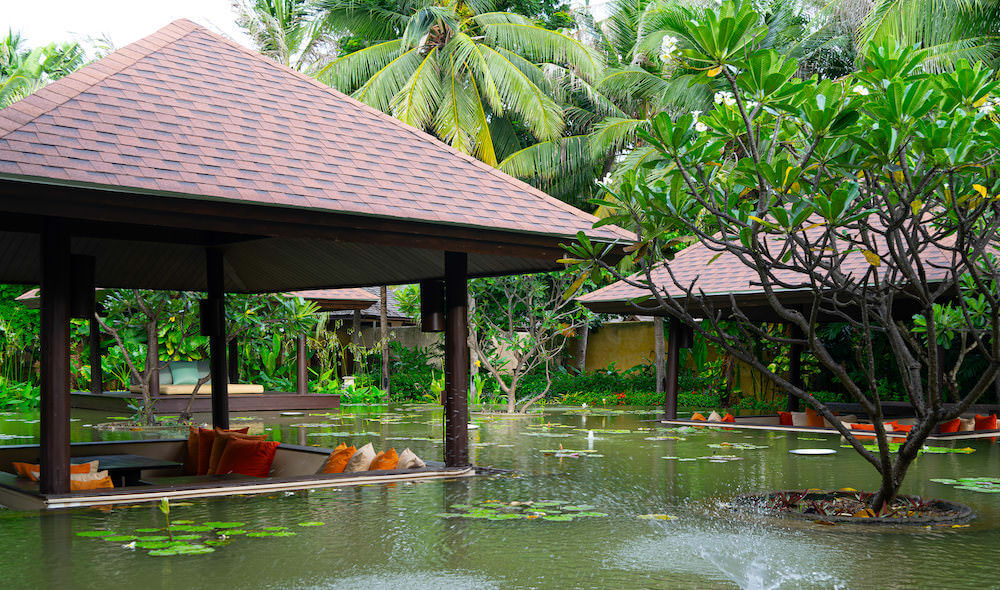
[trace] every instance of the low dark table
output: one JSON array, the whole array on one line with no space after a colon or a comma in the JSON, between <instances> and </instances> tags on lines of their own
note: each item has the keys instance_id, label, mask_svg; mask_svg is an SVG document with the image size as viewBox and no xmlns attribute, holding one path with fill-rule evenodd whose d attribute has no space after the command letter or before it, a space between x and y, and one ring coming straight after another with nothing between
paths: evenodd
<instances>
[{"instance_id":1,"label":"low dark table","mask_svg":"<svg viewBox=\"0 0 1000 590\"><path fill-rule=\"evenodd\" d=\"M177 462L131 454L117 454L113 455L104 455L81 457L73 457L70 463L77 464L98 460L98 470L107 470L112 481L116 487L132 486L141 484L141 471L148 469L160 469L183 466Z\"/></svg>"}]
</instances>

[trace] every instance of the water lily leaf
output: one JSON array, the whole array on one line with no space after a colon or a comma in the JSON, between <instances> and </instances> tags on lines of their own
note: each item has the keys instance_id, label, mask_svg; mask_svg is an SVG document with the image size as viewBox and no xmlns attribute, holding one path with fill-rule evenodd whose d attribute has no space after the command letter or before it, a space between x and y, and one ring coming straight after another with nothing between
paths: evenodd
<instances>
[{"instance_id":1,"label":"water lily leaf","mask_svg":"<svg viewBox=\"0 0 1000 590\"><path fill-rule=\"evenodd\" d=\"M295 536L297 533L289 531L261 531L259 532L253 532L247 533L247 537L251 537L255 538L262 537L284 537Z\"/></svg>"},{"instance_id":2,"label":"water lily leaf","mask_svg":"<svg viewBox=\"0 0 1000 590\"><path fill-rule=\"evenodd\" d=\"M946 484L953 484L958 483L958 480L946 478L933 478L928 481L937 483Z\"/></svg>"},{"instance_id":3,"label":"water lily leaf","mask_svg":"<svg viewBox=\"0 0 1000 590\"><path fill-rule=\"evenodd\" d=\"M156 532L163 530L164 529L156 528L137 528L136 531L137 532L141 533ZM173 528L176 530L176 527Z\"/></svg>"},{"instance_id":4,"label":"water lily leaf","mask_svg":"<svg viewBox=\"0 0 1000 590\"><path fill-rule=\"evenodd\" d=\"M135 545L137 548L148 549L161 549L175 546L175 544L169 541L137 541Z\"/></svg>"},{"instance_id":5,"label":"water lily leaf","mask_svg":"<svg viewBox=\"0 0 1000 590\"><path fill-rule=\"evenodd\" d=\"M580 517L605 517L609 514L600 512L592 511L583 511L575 514L575 516Z\"/></svg>"},{"instance_id":6,"label":"water lily leaf","mask_svg":"<svg viewBox=\"0 0 1000 590\"><path fill-rule=\"evenodd\" d=\"M151 535L147 536L138 537L137 540L142 541L161 541L170 540L170 537L167 535Z\"/></svg>"},{"instance_id":7,"label":"water lily leaf","mask_svg":"<svg viewBox=\"0 0 1000 590\"><path fill-rule=\"evenodd\" d=\"M210 546L220 546L227 545L232 542L228 540L206 540L203 544Z\"/></svg>"},{"instance_id":8,"label":"water lily leaf","mask_svg":"<svg viewBox=\"0 0 1000 590\"><path fill-rule=\"evenodd\" d=\"M574 505L570 506L565 506L561 509L568 511L580 511L593 510L596 506L588 505Z\"/></svg>"},{"instance_id":9,"label":"water lily leaf","mask_svg":"<svg viewBox=\"0 0 1000 590\"><path fill-rule=\"evenodd\" d=\"M215 529L214 527L206 525L178 525L176 526L172 526L171 529L178 532L209 532ZM162 530L161 528L156 530Z\"/></svg>"},{"instance_id":10,"label":"water lily leaf","mask_svg":"<svg viewBox=\"0 0 1000 590\"><path fill-rule=\"evenodd\" d=\"M131 541L137 538L135 535L113 535L109 536L104 536L103 539L112 542L119 543Z\"/></svg>"},{"instance_id":11,"label":"water lily leaf","mask_svg":"<svg viewBox=\"0 0 1000 590\"><path fill-rule=\"evenodd\" d=\"M83 531L75 533L77 536L86 537L90 537L97 538L111 536L117 534L112 531L101 531Z\"/></svg>"},{"instance_id":12,"label":"water lily leaf","mask_svg":"<svg viewBox=\"0 0 1000 590\"><path fill-rule=\"evenodd\" d=\"M241 527L246 524L242 522L224 522L213 521L209 522L206 522L202 525L216 529L220 529L235 528Z\"/></svg>"},{"instance_id":13,"label":"water lily leaf","mask_svg":"<svg viewBox=\"0 0 1000 590\"><path fill-rule=\"evenodd\" d=\"M325 523L318 521L310 521L306 522L298 523L298 526L303 527L308 527L323 526L326 524Z\"/></svg>"},{"instance_id":14,"label":"water lily leaf","mask_svg":"<svg viewBox=\"0 0 1000 590\"><path fill-rule=\"evenodd\" d=\"M666 514L645 514L643 515L639 515L637 518L645 520L674 520L678 517Z\"/></svg>"},{"instance_id":15,"label":"water lily leaf","mask_svg":"<svg viewBox=\"0 0 1000 590\"><path fill-rule=\"evenodd\" d=\"M229 536L240 535L244 535L248 534L248 530L238 529L226 529L223 534Z\"/></svg>"},{"instance_id":16,"label":"water lily leaf","mask_svg":"<svg viewBox=\"0 0 1000 590\"><path fill-rule=\"evenodd\" d=\"M572 521L574 518L574 516L566 514L560 514L558 515L548 515L541 517L545 520L550 521Z\"/></svg>"},{"instance_id":17,"label":"water lily leaf","mask_svg":"<svg viewBox=\"0 0 1000 590\"><path fill-rule=\"evenodd\" d=\"M193 524L194 521L190 520L174 520L173 519L172 524L176 525L189 524Z\"/></svg>"},{"instance_id":18,"label":"water lily leaf","mask_svg":"<svg viewBox=\"0 0 1000 590\"><path fill-rule=\"evenodd\" d=\"M265 526L267 527L262 527L261 531L262 530L267 531L277 531L286 530L289 528L285 526Z\"/></svg>"}]
</instances>

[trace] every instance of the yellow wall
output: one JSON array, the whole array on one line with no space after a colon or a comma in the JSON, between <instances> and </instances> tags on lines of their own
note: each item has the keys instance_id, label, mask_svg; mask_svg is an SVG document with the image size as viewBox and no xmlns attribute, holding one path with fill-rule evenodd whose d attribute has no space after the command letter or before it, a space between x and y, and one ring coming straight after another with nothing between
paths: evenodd
<instances>
[{"instance_id":1,"label":"yellow wall","mask_svg":"<svg viewBox=\"0 0 1000 590\"><path fill-rule=\"evenodd\" d=\"M617 370L621 371L640 364L650 364L654 357L654 342L652 321L632 321L628 322L605 323L598 330L591 330L588 337L585 370L589 372L604 369L613 361Z\"/></svg>"}]
</instances>

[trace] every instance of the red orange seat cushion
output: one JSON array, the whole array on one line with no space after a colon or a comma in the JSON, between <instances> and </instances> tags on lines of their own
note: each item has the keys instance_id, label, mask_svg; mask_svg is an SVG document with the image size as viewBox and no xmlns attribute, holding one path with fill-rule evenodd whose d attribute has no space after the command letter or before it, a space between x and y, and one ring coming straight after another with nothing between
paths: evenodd
<instances>
[{"instance_id":1,"label":"red orange seat cushion","mask_svg":"<svg viewBox=\"0 0 1000 590\"><path fill-rule=\"evenodd\" d=\"M691 420L700 421L705 421L706 419L704 415L700 413L697 412L692 415Z\"/></svg>"},{"instance_id":2,"label":"red orange seat cushion","mask_svg":"<svg viewBox=\"0 0 1000 590\"><path fill-rule=\"evenodd\" d=\"M272 441L250 440L243 438L234 438L229 441L221 455L216 471L219 475L232 474L239 474L257 477L267 477L270 473L276 450L280 443Z\"/></svg>"},{"instance_id":3,"label":"red orange seat cushion","mask_svg":"<svg viewBox=\"0 0 1000 590\"><path fill-rule=\"evenodd\" d=\"M329 455L321 473L343 473L348 462L355 453L357 449L353 445L348 447L345 443L341 443Z\"/></svg>"},{"instance_id":4,"label":"red orange seat cushion","mask_svg":"<svg viewBox=\"0 0 1000 590\"><path fill-rule=\"evenodd\" d=\"M982 416L976 413L975 418L975 423L974 428L976 431L983 430L997 430L998 428L997 415L995 414L988 416Z\"/></svg>"},{"instance_id":5,"label":"red orange seat cushion","mask_svg":"<svg viewBox=\"0 0 1000 590\"><path fill-rule=\"evenodd\" d=\"M824 428L825 424L822 416L818 414L815 410L811 408L806 409L807 424L809 427L818 428Z\"/></svg>"},{"instance_id":6,"label":"red orange seat cushion","mask_svg":"<svg viewBox=\"0 0 1000 590\"><path fill-rule=\"evenodd\" d=\"M211 461L212 449L216 434L216 429L210 429L198 428L198 437L197 452L198 454L196 475L207 475ZM240 429L218 430L221 432L247 434L249 427Z\"/></svg>"},{"instance_id":7,"label":"red orange seat cushion","mask_svg":"<svg viewBox=\"0 0 1000 590\"><path fill-rule=\"evenodd\" d=\"M723 418L722 418L721 422L726 423L735 423L735 419L733 415L732 414L727 412Z\"/></svg>"},{"instance_id":8,"label":"red orange seat cushion","mask_svg":"<svg viewBox=\"0 0 1000 590\"><path fill-rule=\"evenodd\" d=\"M232 439L237 438L263 441L266 437L263 435L251 435L234 432L228 432L220 429L216 429L216 435L212 447L207 475L213 475L217 473L217 466L226 447Z\"/></svg>"},{"instance_id":9,"label":"red orange seat cushion","mask_svg":"<svg viewBox=\"0 0 1000 590\"><path fill-rule=\"evenodd\" d=\"M20 462L12 462L13 467L18 476L33 481L39 481L40 466L37 464L32 464ZM71 464L70 468L71 480L74 475L82 475L91 474L97 472L98 461L94 460L86 463L76 464Z\"/></svg>"},{"instance_id":10,"label":"red orange seat cushion","mask_svg":"<svg viewBox=\"0 0 1000 590\"><path fill-rule=\"evenodd\" d=\"M778 411L779 425L784 426L793 426L793 422L792 413L785 411Z\"/></svg>"},{"instance_id":11,"label":"red orange seat cushion","mask_svg":"<svg viewBox=\"0 0 1000 590\"><path fill-rule=\"evenodd\" d=\"M388 450L378 453L368 469L371 471L380 470L391 470L396 468L399 460L399 456L393 447Z\"/></svg>"},{"instance_id":12,"label":"red orange seat cushion","mask_svg":"<svg viewBox=\"0 0 1000 590\"><path fill-rule=\"evenodd\" d=\"M954 433L959 432L961 425L961 418L956 418L950 421L942 422L940 425L940 433Z\"/></svg>"}]
</instances>

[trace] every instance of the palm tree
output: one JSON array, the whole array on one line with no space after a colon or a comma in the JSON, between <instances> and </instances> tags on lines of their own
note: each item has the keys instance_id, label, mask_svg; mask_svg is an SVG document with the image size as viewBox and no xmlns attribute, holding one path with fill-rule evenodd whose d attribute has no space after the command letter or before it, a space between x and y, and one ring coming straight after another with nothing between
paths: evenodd
<instances>
[{"instance_id":1,"label":"palm tree","mask_svg":"<svg viewBox=\"0 0 1000 590\"><path fill-rule=\"evenodd\" d=\"M601 77L604 65L597 51L563 32L548 30L531 19L515 14L493 11L493 0L405 0L390 8L365 0L321 0L317 3L322 20L331 31L344 31L378 41L369 46L333 60L317 74L319 79L363 102L423 130L495 167L504 157L528 144L558 139L567 127L567 118L554 96L555 90L544 69L548 66L565 69L589 84Z\"/></svg>"},{"instance_id":2,"label":"palm tree","mask_svg":"<svg viewBox=\"0 0 1000 590\"><path fill-rule=\"evenodd\" d=\"M0 42L0 108L5 107L36 91L50 81L63 77L84 65L84 52L78 43L52 43L32 50L27 47L21 34L10 30Z\"/></svg>"},{"instance_id":3,"label":"palm tree","mask_svg":"<svg viewBox=\"0 0 1000 590\"><path fill-rule=\"evenodd\" d=\"M244 29L253 41L258 52L284 65L300 71L307 71L326 55L331 49L331 39L322 23L314 19L308 0L239 0L236 4L238 26Z\"/></svg>"},{"instance_id":4,"label":"palm tree","mask_svg":"<svg viewBox=\"0 0 1000 590\"><path fill-rule=\"evenodd\" d=\"M995 0L868 0L864 2L857 0L841 0L836 3L839 10L853 17L857 23L857 35L859 46L869 42L882 43L890 39L905 45L917 45L927 50L931 60L931 67L938 69L950 69L959 59L993 62L1000 54L1000 3Z\"/></svg>"}]
</instances>

